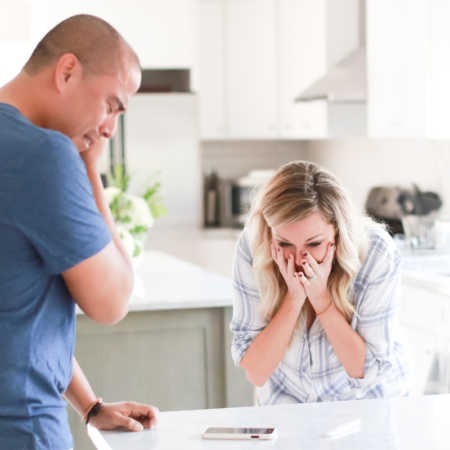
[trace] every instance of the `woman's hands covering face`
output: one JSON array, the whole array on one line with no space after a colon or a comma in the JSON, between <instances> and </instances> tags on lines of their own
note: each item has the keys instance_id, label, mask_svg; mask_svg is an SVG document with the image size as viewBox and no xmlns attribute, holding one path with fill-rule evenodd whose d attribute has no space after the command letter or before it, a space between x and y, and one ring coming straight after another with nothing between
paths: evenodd
<instances>
[{"instance_id":1,"label":"woman's hands covering face","mask_svg":"<svg viewBox=\"0 0 450 450\"><path fill-rule=\"evenodd\" d=\"M328 279L331 272L333 262L335 253L335 244L329 241L326 254L323 260L319 264L307 251L301 263L303 271L298 274L299 281L303 288L313 307L317 313L322 311L329 305L328 290Z\"/></svg>"},{"instance_id":2,"label":"woman's hands covering face","mask_svg":"<svg viewBox=\"0 0 450 450\"><path fill-rule=\"evenodd\" d=\"M280 247L272 240L271 249L272 257L279 269L288 288L288 293L302 305L306 299L306 295L305 290L299 279L299 274L295 270L295 264L294 257L291 253L286 259Z\"/></svg>"},{"instance_id":3,"label":"woman's hands covering face","mask_svg":"<svg viewBox=\"0 0 450 450\"><path fill-rule=\"evenodd\" d=\"M327 282L331 272L335 251L335 245L332 241L328 243L325 257L319 262L314 259L311 254L305 251L301 263L301 270L296 272L294 256L291 254L285 257L281 248L272 240L271 247L272 257L279 269L287 285L289 294L302 304L308 297L316 312L322 311L328 304L327 294L328 290Z\"/></svg>"}]
</instances>

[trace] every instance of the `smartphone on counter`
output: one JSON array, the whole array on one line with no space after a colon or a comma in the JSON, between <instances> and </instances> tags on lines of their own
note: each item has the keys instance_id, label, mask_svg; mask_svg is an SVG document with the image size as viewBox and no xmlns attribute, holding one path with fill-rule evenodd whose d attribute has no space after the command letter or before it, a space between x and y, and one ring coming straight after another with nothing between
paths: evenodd
<instances>
[{"instance_id":1,"label":"smartphone on counter","mask_svg":"<svg viewBox=\"0 0 450 450\"><path fill-rule=\"evenodd\" d=\"M257 440L268 440L276 438L276 429L271 427L267 428L244 428L222 427L208 427L202 434L202 439L221 439L225 440L229 439L236 440L246 439Z\"/></svg>"}]
</instances>

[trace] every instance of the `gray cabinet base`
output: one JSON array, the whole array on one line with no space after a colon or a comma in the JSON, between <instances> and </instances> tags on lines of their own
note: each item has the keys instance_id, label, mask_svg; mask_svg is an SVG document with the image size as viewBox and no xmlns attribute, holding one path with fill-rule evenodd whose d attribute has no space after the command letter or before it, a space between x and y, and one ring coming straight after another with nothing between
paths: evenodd
<instances>
[{"instance_id":1,"label":"gray cabinet base","mask_svg":"<svg viewBox=\"0 0 450 450\"><path fill-rule=\"evenodd\" d=\"M233 366L230 355L230 333L228 327L231 316L231 308L198 309L130 312L125 319L113 327L100 325L83 316L78 317L76 349L76 356L97 396L104 398L108 402L128 400L154 404L164 411L247 406L253 404L253 388L247 381L242 369ZM69 406L69 418L76 450L93 449L77 414Z\"/></svg>"}]
</instances>

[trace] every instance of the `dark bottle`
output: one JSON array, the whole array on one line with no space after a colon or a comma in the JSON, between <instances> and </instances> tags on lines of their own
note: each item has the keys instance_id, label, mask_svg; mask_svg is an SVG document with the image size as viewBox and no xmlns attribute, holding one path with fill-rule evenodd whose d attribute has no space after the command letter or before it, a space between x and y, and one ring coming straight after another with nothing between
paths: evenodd
<instances>
[{"instance_id":1,"label":"dark bottle","mask_svg":"<svg viewBox=\"0 0 450 450\"><path fill-rule=\"evenodd\" d=\"M216 171L212 171L209 175L205 175L204 182L204 221L205 227L217 227L220 225L219 208L220 208L219 201L219 179L218 175Z\"/></svg>"}]
</instances>

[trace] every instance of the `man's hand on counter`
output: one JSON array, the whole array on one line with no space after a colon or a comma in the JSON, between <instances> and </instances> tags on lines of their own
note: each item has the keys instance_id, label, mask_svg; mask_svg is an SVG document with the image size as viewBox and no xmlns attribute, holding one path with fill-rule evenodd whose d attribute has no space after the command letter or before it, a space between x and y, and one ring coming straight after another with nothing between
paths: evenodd
<instances>
[{"instance_id":1,"label":"man's hand on counter","mask_svg":"<svg viewBox=\"0 0 450 450\"><path fill-rule=\"evenodd\" d=\"M88 422L101 430L125 429L131 431L141 431L146 428L149 429L156 425L159 412L158 407L132 402L119 402L115 403L103 403L97 415Z\"/></svg>"}]
</instances>

